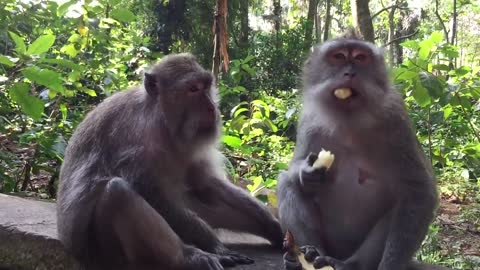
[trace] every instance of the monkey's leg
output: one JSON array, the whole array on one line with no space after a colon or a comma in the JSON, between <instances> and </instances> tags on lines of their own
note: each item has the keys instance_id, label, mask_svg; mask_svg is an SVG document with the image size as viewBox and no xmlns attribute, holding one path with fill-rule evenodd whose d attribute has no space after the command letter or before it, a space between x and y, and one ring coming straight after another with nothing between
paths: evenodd
<instances>
[{"instance_id":1,"label":"monkey's leg","mask_svg":"<svg viewBox=\"0 0 480 270\"><path fill-rule=\"evenodd\" d=\"M298 173L288 172L283 172L279 175L278 188L279 213L282 228L284 231L288 230L293 234L296 244L300 246L302 251L305 255L305 259L311 263L317 257L317 265L319 265L318 259L326 256L324 244L322 240L321 223L312 203L313 198L305 194L302 190L301 184L298 178ZM284 256L285 269L302 269L300 263L296 257L286 252ZM310 224L316 224L316 227L308 226Z\"/></svg>"},{"instance_id":2,"label":"monkey's leg","mask_svg":"<svg viewBox=\"0 0 480 270\"><path fill-rule=\"evenodd\" d=\"M94 238L98 247L99 263L111 269L112 266L122 266L114 269L121 269L125 266L137 269L149 269L166 267L168 269L200 269L219 270L223 269L217 258L213 254L209 254L190 246L185 245L159 213L153 208L121 178L113 178L107 184L96 206L94 214L93 226ZM112 262L114 258L124 258L124 261Z\"/></svg>"},{"instance_id":3,"label":"monkey's leg","mask_svg":"<svg viewBox=\"0 0 480 270\"><path fill-rule=\"evenodd\" d=\"M335 260L339 264L333 268L348 269L355 269L362 270L377 269L377 268L382 257L385 246L386 239L388 235L391 220L392 216L392 212L388 212L381 218L369 232L360 246L354 253L354 254L344 261Z\"/></svg>"},{"instance_id":4,"label":"monkey's leg","mask_svg":"<svg viewBox=\"0 0 480 270\"><path fill-rule=\"evenodd\" d=\"M264 237L277 247L281 246L283 239L281 228L278 222L265 206L242 189L234 185L226 180L211 178L206 185L200 187L193 193L189 203L190 207L214 228L222 228L240 232L247 232Z\"/></svg>"}]
</instances>

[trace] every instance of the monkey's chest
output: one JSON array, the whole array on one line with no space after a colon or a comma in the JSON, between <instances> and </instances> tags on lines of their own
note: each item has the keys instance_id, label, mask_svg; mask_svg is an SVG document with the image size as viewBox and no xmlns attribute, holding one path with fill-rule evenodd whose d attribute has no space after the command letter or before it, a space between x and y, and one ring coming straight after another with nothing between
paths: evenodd
<instances>
[{"instance_id":1,"label":"monkey's chest","mask_svg":"<svg viewBox=\"0 0 480 270\"><path fill-rule=\"evenodd\" d=\"M356 162L347 161L340 163L333 177L329 178L316 198L319 211L322 229L325 233L324 236L335 253L345 255L354 250L357 245L359 244L392 204L392 195L388 187L388 179L380 179L374 174L370 173Z\"/></svg>"}]
</instances>

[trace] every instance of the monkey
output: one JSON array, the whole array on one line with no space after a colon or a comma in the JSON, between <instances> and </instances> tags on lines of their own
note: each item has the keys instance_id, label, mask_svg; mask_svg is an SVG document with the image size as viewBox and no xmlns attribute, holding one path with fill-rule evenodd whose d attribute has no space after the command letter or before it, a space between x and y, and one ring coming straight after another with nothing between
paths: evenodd
<instances>
[{"instance_id":1,"label":"monkey","mask_svg":"<svg viewBox=\"0 0 480 270\"><path fill-rule=\"evenodd\" d=\"M277 188L279 218L283 232L290 230L308 260L318 268L329 265L336 270L383 270L446 269L414 261L413 257L425 238L438 206L438 194L434 172L416 136L402 97L395 89L389 79L382 49L351 32L315 46L305 62L302 73L302 106L297 129L296 145L288 169L279 173ZM334 161L330 168L313 166L318 154L323 149L334 153ZM297 259L284 252L284 264L286 269L302 269Z\"/></svg>"},{"instance_id":2,"label":"monkey","mask_svg":"<svg viewBox=\"0 0 480 270\"><path fill-rule=\"evenodd\" d=\"M219 239L214 230L221 228L237 232L245 232L263 237L274 246L281 247L282 233L278 219L258 200L228 180L223 166L224 158L218 147L221 133L221 116L218 107L219 99L213 75L199 64L196 57L190 53L179 53L166 56L144 73L143 84L112 94L89 112L74 131L67 146L61 169L57 202L58 234L67 251L86 269L193 269L220 270L234 265L255 263L252 259L229 249Z\"/></svg>"}]
</instances>

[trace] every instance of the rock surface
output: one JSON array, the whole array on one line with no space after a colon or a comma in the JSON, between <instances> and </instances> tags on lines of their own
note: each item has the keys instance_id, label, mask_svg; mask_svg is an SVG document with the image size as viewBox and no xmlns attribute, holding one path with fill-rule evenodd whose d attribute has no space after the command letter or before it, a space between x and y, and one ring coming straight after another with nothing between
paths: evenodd
<instances>
[{"instance_id":1,"label":"rock surface","mask_svg":"<svg viewBox=\"0 0 480 270\"><path fill-rule=\"evenodd\" d=\"M78 269L73 259L67 255L57 238L55 204L50 202L41 201L0 194L0 270L61 270L65 269L74 270ZM252 270L283 269L281 251L271 249L267 241L259 237L248 235L242 235L219 231L220 238L228 246L251 257L255 260L255 264L228 268L234 270Z\"/></svg>"}]
</instances>

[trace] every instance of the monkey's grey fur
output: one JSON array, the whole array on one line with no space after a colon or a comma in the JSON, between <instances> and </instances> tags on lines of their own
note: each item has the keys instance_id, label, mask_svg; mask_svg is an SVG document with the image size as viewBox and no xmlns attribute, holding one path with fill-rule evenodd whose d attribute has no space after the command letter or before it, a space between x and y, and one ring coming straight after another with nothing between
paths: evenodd
<instances>
[{"instance_id":1,"label":"monkey's grey fur","mask_svg":"<svg viewBox=\"0 0 480 270\"><path fill-rule=\"evenodd\" d=\"M309 261L315 259L315 266L330 264L337 270L387 270L440 269L429 265L413 262L412 258L424 239L436 211L438 196L433 171L415 135L401 96L394 89L388 79L382 50L354 36L343 36L316 47L306 62L304 67L303 106L297 130L296 148L288 170L279 174L278 185L279 216L283 231L290 230L297 242L307 253ZM331 169L314 169L312 165L322 147L336 155ZM335 97L334 90L343 87L352 88L353 94L350 98L343 100ZM299 262L286 253L284 257L287 269L299 269Z\"/></svg>"},{"instance_id":2,"label":"monkey's grey fur","mask_svg":"<svg viewBox=\"0 0 480 270\"><path fill-rule=\"evenodd\" d=\"M248 257L230 251L219 241L212 228L222 228L261 235L278 247L282 240L280 225L261 203L226 180L222 164L222 157L217 148L221 123L218 109L213 76L199 65L194 56L188 54L168 55L146 73L143 85L119 92L106 99L87 115L70 139L61 170L58 197L58 234L65 247L88 269L218 269L240 263L253 263Z\"/></svg>"}]
</instances>

